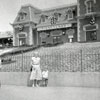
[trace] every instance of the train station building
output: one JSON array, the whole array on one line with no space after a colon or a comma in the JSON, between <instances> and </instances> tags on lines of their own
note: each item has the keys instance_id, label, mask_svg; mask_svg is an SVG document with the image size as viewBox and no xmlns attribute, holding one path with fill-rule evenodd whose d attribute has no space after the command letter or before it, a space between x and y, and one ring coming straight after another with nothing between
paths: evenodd
<instances>
[{"instance_id":1,"label":"train station building","mask_svg":"<svg viewBox=\"0 0 100 100\"><path fill-rule=\"evenodd\" d=\"M38 45L51 44L71 42L89 42L100 41L100 0L77 0L77 3L75 4L66 5L49 9L43 10L44 9L39 9L35 7L32 5L23 5L20 9L12 25L14 30L13 39L13 44L14 46L29 45Z\"/></svg>"}]
</instances>

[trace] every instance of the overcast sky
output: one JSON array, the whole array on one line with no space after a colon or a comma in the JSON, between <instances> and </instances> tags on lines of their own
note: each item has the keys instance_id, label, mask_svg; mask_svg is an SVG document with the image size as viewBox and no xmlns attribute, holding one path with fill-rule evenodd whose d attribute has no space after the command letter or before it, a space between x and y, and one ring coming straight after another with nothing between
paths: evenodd
<instances>
[{"instance_id":1,"label":"overcast sky","mask_svg":"<svg viewBox=\"0 0 100 100\"><path fill-rule=\"evenodd\" d=\"M0 14L1 12L0 17L0 32L5 31L10 31L11 30L12 31L13 30L10 24L8 23L13 23L14 20L21 6L21 5L28 4L32 4L32 5L41 9L51 8L54 7L68 4L75 3L78 1L76 0L0 0Z\"/></svg>"}]
</instances>

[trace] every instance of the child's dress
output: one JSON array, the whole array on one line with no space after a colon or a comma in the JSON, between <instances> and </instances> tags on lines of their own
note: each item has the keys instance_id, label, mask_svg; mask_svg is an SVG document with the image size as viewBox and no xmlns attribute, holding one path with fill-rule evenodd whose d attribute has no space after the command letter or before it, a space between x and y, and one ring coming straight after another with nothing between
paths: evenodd
<instances>
[{"instance_id":1,"label":"child's dress","mask_svg":"<svg viewBox=\"0 0 100 100\"><path fill-rule=\"evenodd\" d=\"M42 78L48 79L48 69L47 71L43 71L42 74Z\"/></svg>"}]
</instances>

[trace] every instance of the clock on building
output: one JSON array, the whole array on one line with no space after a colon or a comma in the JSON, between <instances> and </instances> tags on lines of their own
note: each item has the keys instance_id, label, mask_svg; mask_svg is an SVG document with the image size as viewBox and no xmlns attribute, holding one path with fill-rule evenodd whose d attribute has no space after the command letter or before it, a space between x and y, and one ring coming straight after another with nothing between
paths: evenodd
<instances>
[{"instance_id":1,"label":"clock on building","mask_svg":"<svg viewBox=\"0 0 100 100\"><path fill-rule=\"evenodd\" d=\"M24 26L19 24L17 27L19 31L22 31L24 27Z\"/></svg>"}]
</instances>

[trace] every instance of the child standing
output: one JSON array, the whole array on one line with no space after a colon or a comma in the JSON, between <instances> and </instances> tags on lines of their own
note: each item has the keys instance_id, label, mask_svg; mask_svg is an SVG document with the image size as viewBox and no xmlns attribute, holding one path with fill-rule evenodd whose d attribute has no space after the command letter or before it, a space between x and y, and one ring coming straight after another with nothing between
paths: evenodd
<instances>
[{"instance_id":1,"label":"child standing","mask_svg":"<svg viewBox=\"0 0 100 100\"><path fill-rule=\"evenodd\" d=\"M45 70L42 71L42 76L43 86L47 87L48 83L48 71L47 67L43 69Z\"/></svg>"}]
</instances>

